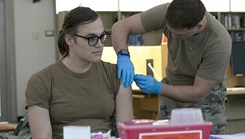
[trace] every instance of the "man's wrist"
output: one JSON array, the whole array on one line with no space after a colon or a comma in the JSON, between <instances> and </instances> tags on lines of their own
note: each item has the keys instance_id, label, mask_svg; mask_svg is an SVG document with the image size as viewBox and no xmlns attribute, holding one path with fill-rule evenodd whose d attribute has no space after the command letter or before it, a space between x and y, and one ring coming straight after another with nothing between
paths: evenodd
<instances>
[{"instance_id":1,"label":"man's wrist","mask_svg":"<svg viewBox=\"0 0 245 139\"><path fill-rule=\"evenodd\" d=\"M129 58L131 57L128 55L127 55L118 54L117 57L120 58L122 57Z\"/></svg>"},{"instance_id":2,"label":"man's wrist","mask_svg":"<svg viewBox=\"0 0 245 139\"><path fill-rule=\"evenodd\" d=\"M158 82L157 89L155 93L156 94L160 94L162 87L162 82Z\"/></svg>"},{"instance_id":3,"label":"man's wrist","mask_svg":"<svg viewBox=\"0 0 245 139\"><path fill-rule=\"evenodd\" d=\"M126 49L121 49L117 54L118 56L121 55L129 56L130 58L130 54L128 50Z\"/></svg>"}]
</instances>

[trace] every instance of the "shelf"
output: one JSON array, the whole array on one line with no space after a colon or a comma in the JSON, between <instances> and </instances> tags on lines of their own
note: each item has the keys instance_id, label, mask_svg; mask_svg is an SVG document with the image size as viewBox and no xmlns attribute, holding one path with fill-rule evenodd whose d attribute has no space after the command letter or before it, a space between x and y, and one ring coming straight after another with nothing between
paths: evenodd
<instances>
[{"instance_id":1,"label":"shelf","mask_svg":"<svg viewBox=\"0 0 245 139\"><path fill-rule=\"evenodd\" d=\"M111 28L113 24L117 21L118 21L118 12L97 12L100 17L102 20L104 24L105 30L107 31L111 31Z\"/></svg>"},{"instance_id":2,"label":"shelf","mask_svg":"<svg viewBox=\"0 0 245 139\"><path fill-rule=\"evenodd\" d=\"M245 12L230 12L226 11L228 12L211 12L211 14L215 16L215 17L227 30L230 34L233 42L241 41L245 41Z\"/></svg>"},{"instance_id":3,"label":"shelf","mask_svg":"<svg viewBox=\"0 0 245 139\"><path fill-rule=\"evenodd\" d=\"M241 28L239 29L226 29L229 31L245 31L245 28Z\"/></svg>"},{"instance_id":4,"label":"shelf","mask_svg":"<svg viewBox=\"0 0 245 139\"><path fill-rule=\"evenodd\" d=\"M227 91L228 95L245 95L245 87L235 88L237 87L233 88L227 88Z\"/></svg>"},{"instance_id":5,"label":"shelf","mask_svg":"<svg viewBox=\"0 0 245 139\"><path fill-rule=\"evenodd\" d=\"M101 18L104 24L105 30L106 31L111 32L111 28L114 23L120 18L126 18L140 12L128 12L130 11L125 12L119 11L121 12L97 12ZM137 39L138 43L132 43L131 38L130 38L128 43L129 45L140 46L148 46L161 45L162 37L162 32L160 31L151 31L153 32L148 32L144 34L141 37L143 38L135 38L133 39ZM104 46L112 46L111 40ZM141 44L139 39L143 39L143 45L142 42ZM132 37L131 35L130 37Z\"/></svg>"}]
</instances>

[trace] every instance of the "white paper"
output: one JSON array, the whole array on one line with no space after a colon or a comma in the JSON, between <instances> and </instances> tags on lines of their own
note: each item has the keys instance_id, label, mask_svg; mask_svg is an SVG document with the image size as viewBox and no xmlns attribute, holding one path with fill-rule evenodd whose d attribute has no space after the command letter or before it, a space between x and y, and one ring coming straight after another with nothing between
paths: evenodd
<instances>
[{"instance_id":1,"label":"white paper","mask_svg":"<svg viewBox=\"0 0 245 139\"><path fill-rule=\"evenodd\" d=\"M90 137L91 130L90 126L64 126L63 129L63 139L91 139L91 135Z\"/></svg>"},{"instance_id":2,"label":"white paper","mask_svg":"<svg viewBox=\"0 0 245 139\"><path fill-rule=\"evenodd\" d=\"M210 135L216 139L245 139L245 133L237 133L239 134L225 135Z\"/></svg>"}]
</instances>

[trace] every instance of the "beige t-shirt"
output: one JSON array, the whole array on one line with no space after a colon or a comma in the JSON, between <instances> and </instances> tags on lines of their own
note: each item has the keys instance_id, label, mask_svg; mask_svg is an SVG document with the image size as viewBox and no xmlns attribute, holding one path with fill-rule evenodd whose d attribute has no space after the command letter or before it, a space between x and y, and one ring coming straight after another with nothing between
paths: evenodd
<instances>
[{"instance_id":1,"label":"beige t-shirt","mask_svg":"<svg viewBox=\"0 0 245 139\"><path fill-rule=\"evenodd\" d=\"M63 138L63 126L72 125L91 126L91 132L97 132L99 131L106 132L111 129L113 124L112 120L112 116L114 116L115 108L115 98L118 92L120 84L120 80L117 77L117 69L116 65L100 61L101 62L94 63L92 67L85 73L75 73L71 71L60 61L51 65L37 73L32 75L32 76L29 80L26 90L26 107L36 105L49 110L52 127L53 134L53 138Z\"/></svg>"},{"instance_id":2,"label":"beige t-shirt","mask_svg":"<svg viewBox=\"0 0 245 139\"><path fill-rule=\"evenodd\" d=\"M171 33L168 29L166 25L165 20L166 13L169 3L167 3L155 7L146 11L141 14L141 20L146 31L162 30L168 39L168 63L166 69L166 75L171 84L178 85L193 85L195 77L196 75L204 79L211 80L216 80L222 83L226 77L228 67L230 60L232 42L231 38L229 34L222 24L209 13L208 12L204 13L207 18L208 22L206 26L202 32L188 39L184 40L173 38Z\"/></svg>"}]
</instances>

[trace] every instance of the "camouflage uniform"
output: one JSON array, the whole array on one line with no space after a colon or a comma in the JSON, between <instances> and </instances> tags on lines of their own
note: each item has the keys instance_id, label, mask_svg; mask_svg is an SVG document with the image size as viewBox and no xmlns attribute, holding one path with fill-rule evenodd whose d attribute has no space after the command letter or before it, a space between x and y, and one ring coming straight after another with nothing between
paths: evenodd
<instances>
[{"instance_id":1,"label":"camouflage uniform","mask_svg":"<svg viewBox=\"0 0 245 139\"><path fill-rule=\"evenodd\" d=\"M28 122L28 116L26 112L25 115L22 117L17 125L16 129L12 132L12 131L8 133L2 134L0 135L0 139L31 139L31 135L30 128Z\"/></svg>"},{"instance_id":2,"label":"camouflage uniform","mask_svg":"<svg viewBox=\"0 0 245 139\"><path fill-rule=\"evenodd\" d=\"M170 119L171 114L171 110L177 108L193 108L193 107L197 108L201 108L202 112L203 112L203 116L206 121L211 121L213 124L211 134L228 134L228 128L226 118L225 107L225 103L227 96L227 92L224 85L220 83L212 89L212 90L205 100L201 103L182 103L175 101L172 100L162 96L158 96L160 97L160 105L157 117L158 120L163 119ZM169 82L165 79L161 82L169 84Z\"/></svg>"}]
</instances>

